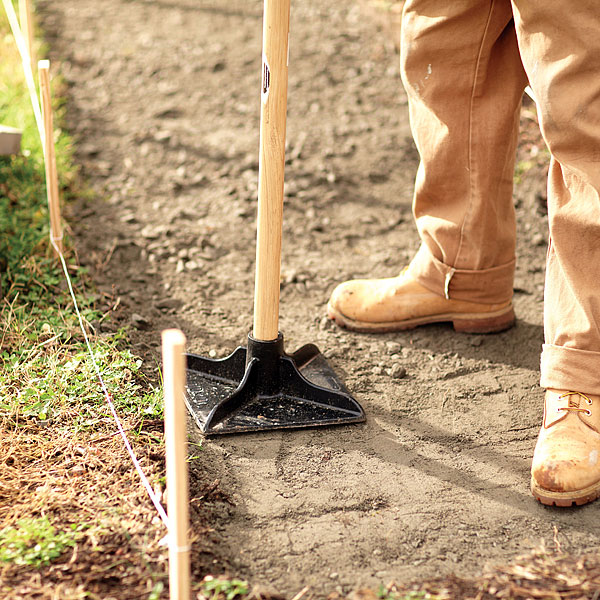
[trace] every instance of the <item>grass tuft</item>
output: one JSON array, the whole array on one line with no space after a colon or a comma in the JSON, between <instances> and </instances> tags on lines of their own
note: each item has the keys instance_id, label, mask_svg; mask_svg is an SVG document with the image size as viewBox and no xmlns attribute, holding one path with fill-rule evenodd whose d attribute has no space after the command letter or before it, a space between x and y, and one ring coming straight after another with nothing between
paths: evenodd
<instances>
[{"instance_id":1,"label":"grass tuft","mask_svg":"<svg viewBox=\"0 0 600 600\"><path fill-rule=\"evenodd\" d=\"M238 597L245 597L249 592L248 582L237 579L217 578L208 575L201 584L201 592L199 597L208 600L233 600Z\"/></svg>"},{"instance_id":2,"label":"grass tuft","mask_svg":"<svg viewBox=\"0 0 600 600\"><path fill-rule=\"evenodd\" d=\"M28 565L36 567L47 565L54 559L60 556L68 547L73 547L80 536L77 524L66 531L58 531L50 523L47 517L25 518L18 521L16 527L6 527L0 530L0 560L7 562L12 562L17 565Z\"/></svg>"}]
</instances>

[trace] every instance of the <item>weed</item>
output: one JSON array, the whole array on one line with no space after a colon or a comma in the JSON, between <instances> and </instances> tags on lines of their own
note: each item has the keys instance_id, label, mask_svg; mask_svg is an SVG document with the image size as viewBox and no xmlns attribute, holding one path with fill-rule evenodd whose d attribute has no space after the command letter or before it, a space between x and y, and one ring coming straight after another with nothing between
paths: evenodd
<instances>
[{"instance_id":1,"label":"weed","mask_svg":"<svg viewBox=\"0 0 600 600\"><path fill-rule=\"evenodd\" d=\"M157 582L154 586L148 597L148 600L159 600L161 596L164 589L164 584L161 582Z\"/></svg>"},{"instance_id":2,"label":"weed","mask_svg":"<svg viewBox=\"0 0 600 600\"><path fill-rule=\"evenodd\" d=\"M382 584L377 591L377 597L381 600L437 600L438 596L421 590L417 591L398 591L395 585L384 586Z\"/></svg>"},{"instance_id":3,"label":"weed","mask_svg":"<svg viewBox=\"0 0 600 600\"><path fill-rule=\"evenodd\" d=\"M66 548L74 546L80 534L76 525L67 531L57 531L50 523L46 517L39 518L27 518L19 520L16 527L6 527L0 530L0 560L7 562L12 562L18 565L28 565L36 567L49 564L52 560L59 557Z\"/></svg>"},{"instance_id":4,"label":"weed","mask_svg":"<svg viewBox=\"0 0 600 600\"><path fill-rule=\"evenodd\" d=\"M203 581L201 587L204 597L210 600L232 600L237 597L242 597L248 594L249 587L247 582L236 579L215 578L211 576L207 576Z\"/></svg>"}]
</instances>

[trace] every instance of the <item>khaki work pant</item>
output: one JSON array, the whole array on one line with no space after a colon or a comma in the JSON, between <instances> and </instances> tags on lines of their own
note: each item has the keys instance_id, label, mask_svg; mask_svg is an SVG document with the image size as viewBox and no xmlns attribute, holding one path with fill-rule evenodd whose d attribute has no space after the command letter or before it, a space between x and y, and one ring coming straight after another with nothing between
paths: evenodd
<instances>
[{"instance_id":1,"label":"khaki work pant","mask_svg":"<svg viewBox=\"0 0 600 600\"><path fill-rule=\"evenodd\" d=\"M411 127L422 160L417 175L413 209L422 244L409 269L422 285L446 297L488 303L507 301L512 297L515 260L515 217L512 198L513 173L522 95L528 80L536 98L542 134L551 154L548 188L550 243L547 257L544 314L545 341L541 363L541 386L600 395L600 4L595 0L572 2L565 0L407 0L403 13L401 59L402 76L409 100Z\"/></svg>"}]
</instances>

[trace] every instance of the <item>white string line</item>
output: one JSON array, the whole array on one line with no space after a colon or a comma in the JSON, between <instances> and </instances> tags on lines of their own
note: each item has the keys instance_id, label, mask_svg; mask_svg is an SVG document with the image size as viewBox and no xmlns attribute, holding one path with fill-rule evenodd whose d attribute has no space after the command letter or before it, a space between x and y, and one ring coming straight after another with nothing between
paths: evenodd
<instances>
[{"instance_id":1,"label":"white string line","mask_svg":"<svg viewBox=\"0 0 600 600\"><path fill-rule=\"evenodd\" d=\"M132 448L118 415L110 394L107 388L98 365L86 331L73 288L64 257L62 253L55 243L54 239L51 238L51 244L59 256L73 303L91 360L105 396L105 398L110 409L124 443L143 485L160 516L165 526L169 529L169 519L158 497L152 488Z\"/></svg>"},{"instance_id":2,"label":"white string line","mask_svg":"<svg viewBox=\"0 0 600 600\"><path fill-rule=\"evenodd\" d=\"M26 83L28 88L31 101L37 126L41 139L43 148L45 149L44 140L45 142L45 136L43 123L39 101L34 80L28 46L23 35L11 0L3 0L3 2L12 32L22 61Z\"/></svg>"},{"instance_id":3,"label":"white string line","mask_svg":"<svg viewBox=\"0 0 600 600\"><path fill-rule=\"evenodd\" d=\"M51 244L59 257L82 333L91 359L106 400L123 441L141 481L165 526L169 531L169 519L165 511L144 472L131 446L101 373L88 337L78 305L64 256L56 244L57 239L50 235ZM35 86L28 49L21 31L11 0L3 0L4 7L22 60L25 77L29 91L38 130L44 148L45 133L38 96Z\"/></svg>"}]
</instances>

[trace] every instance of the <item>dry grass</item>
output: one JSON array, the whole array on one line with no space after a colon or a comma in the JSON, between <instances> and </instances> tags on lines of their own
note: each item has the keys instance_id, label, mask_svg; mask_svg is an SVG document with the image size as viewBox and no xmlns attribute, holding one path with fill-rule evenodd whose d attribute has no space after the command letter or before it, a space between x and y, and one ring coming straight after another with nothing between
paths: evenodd
<instances>
[{"instance_id":1,"label":"dry grass","mask_svg":"<svg viewBox=\"0 0 600 600\"><path fill-rule=\"evenodd\" d=\"M59 559L38 569L5 562L0 568L0 593L11 598L131 598L146 597L155 586L165 580L165 550L157 544L166 532L139 482L120 437L110 432L73 432L33 427L4 429L0 445L0 530L24 517L46 517L59 530L78 528L79 536L73 548L66 549ZM157 432L142 433L136 439L136 450L145 471L158 490L163 472L163 447Z\"/></svg>"},{"instance_id":2,"label":"dry grass","mask_svg":"<svg viewBox=\"0 0 600 600\"><path fill-rule=\"evenodd\" d=\"M577 556L556 551L550 552L542 549L537 552L518 558L509 565L496 567L476 578L448 577L408 588L404 588L391 584L382 595L388 598L428 598L474 600L508 599L517 600L534 600L538 599L557 600L595 600L600 598L600 554L590 552Z\"/></svg>"},{"instance_id":3,"label":"dry grass","mask_svg":"<svg viewBox=\"0 0 600 600\"><path fill-rule=\"evenodd\" d=\"M4 421L0 443L0 529L15 525L20 519L45 517L59 531L77 531L74 546L65 548L61 556L45 566L19 565L12 562L0 562L0 597L15 600L116 599L123 600L167 598L167 548L159 543L167 532L140 482L121 439L108 419L104 425L96 426L93 431L26 424L15 428L10 421ZM193 580L199 590L201 579L215 566L214 539L210 526L212 505L229 503L227 495L220 490L219 482L208 479L206 473L192 462L190 466L191 528ZM133 417L123 422L138 458L155 491L164 498L164 445L161 419L141 422Z\"/></svg>"}]
</instances>

